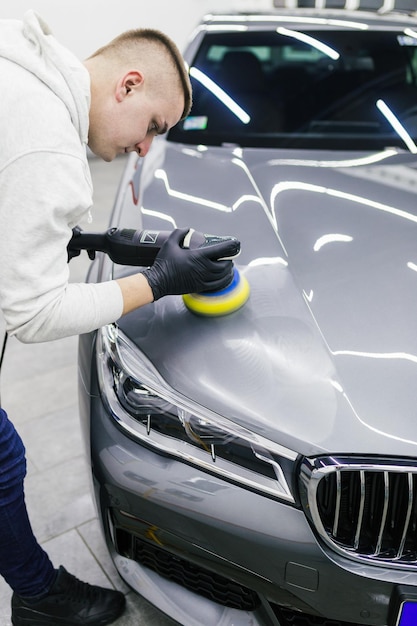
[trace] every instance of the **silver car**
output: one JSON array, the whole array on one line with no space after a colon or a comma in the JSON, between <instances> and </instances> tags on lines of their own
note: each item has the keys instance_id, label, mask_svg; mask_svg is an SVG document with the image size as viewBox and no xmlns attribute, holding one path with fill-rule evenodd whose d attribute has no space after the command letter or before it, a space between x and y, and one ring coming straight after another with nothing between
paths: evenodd
<instances>
[{"instance_id":1,"label":"silver car","mask_svg":"<svg viewBox=\"0 0 417 626\"><path fill-rule=\"evenodd\" d=\"M189 312L180 296L167 296L80 340L80 404L99 512L109 550L121 577L139 593L183 626L409 626L417 621L417 17L404 11L282 9L268 14L208 15L193 33L185 55L193 84L194 102L190 116L155 142L144 161L132 153L120 184L110 226L165 231L189 226L204 233L236 236L242 245L235 265L250 285L250 298L239 311L213 318ZM98 254L88 280L100 281L138 271Z\"/></svg>"}]
</instances>

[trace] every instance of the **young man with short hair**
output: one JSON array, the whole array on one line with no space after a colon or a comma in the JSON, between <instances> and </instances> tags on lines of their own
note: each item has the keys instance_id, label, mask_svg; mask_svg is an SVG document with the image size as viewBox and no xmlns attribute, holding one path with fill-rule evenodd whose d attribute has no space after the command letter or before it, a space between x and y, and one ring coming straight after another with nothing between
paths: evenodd
<instances>
[{"instance_id":1,"label":"young man with short hair","mask_svg":"<svg viewBox=\"0 0 417 626\"><path fill-rule=\"evenodd\" d=\"M115 321L124 314L163 296L224 287L231 279L232 262L212 260L204 251L185 250L181 244L187 230L174 230L152 267L127 277L98 284L70 284L66 250L74 226L88 218L92 203L92 185L87 156L87 146L99 157L109 162L120 154L136 151L141 158L146 155L155 136L164 133L188 114L191 106L190 82L181 55L173 42L161 32L148 29L133 30L122 34L82 63L55 39L46 25L32 10L21 20L0 21L0 243L0 306L8 333L25 342L41 342L88 332ZM0 408L0 573L12 588L12 622L15 626L47 624L56 625L105 625L115 620L124 610L124 596L119 592L91 586L76 579L63 568L56 570L33 535L25 506L23 484L26 468L24 446L6 412Z\"/></svg>"}]
</instances>

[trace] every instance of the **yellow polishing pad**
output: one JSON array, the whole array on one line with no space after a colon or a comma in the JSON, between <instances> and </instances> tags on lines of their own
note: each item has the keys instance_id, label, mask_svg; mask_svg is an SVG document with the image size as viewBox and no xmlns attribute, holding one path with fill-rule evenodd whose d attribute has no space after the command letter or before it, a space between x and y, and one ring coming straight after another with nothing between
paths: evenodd
<instances>
[{"instance_id":1,"label":"yellow polishing pad","mask_svg":"<svg viewBox=\"0 0 417 626\"><path fill-rule=\"evenodd\" d=\"M183 300L187 308L198 315L216 317L226 315L236 311L242 307L248 299L250 294L250 289L249 284L246 278L240 274L236 268L234 268L234 277L232 283L226 288L220 291L214 292L196 293L183 295Z\"/></svg>"}]
</instances>

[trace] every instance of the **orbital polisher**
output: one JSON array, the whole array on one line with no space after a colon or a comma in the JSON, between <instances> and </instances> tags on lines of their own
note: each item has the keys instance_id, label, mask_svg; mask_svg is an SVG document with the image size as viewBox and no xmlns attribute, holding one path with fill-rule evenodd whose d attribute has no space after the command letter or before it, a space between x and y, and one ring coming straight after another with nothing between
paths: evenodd
<instances>
[{"instance_id":1,"label":"orbital polisher","mask_svg":"<svg viewBox=\"0 0 417 626\"><path fill-rule=\"evenodd\" d=\"M73 234L68 246L68 259L78 256L82 250L86 250L90 259L94 259L96 252L105 252L113 262L123 265L148 267L152 265L159 251L172 231L121 229L111 228L102 233L85 232L77 225L73 230ZM215 317L222 316L236 311L242 307L248 299L250 292L249 284L246 278L239 273L238 269L234 265L233 270L233 279L227 287L219 291L215 291L187 294L183 295L183 300L186 307L194 313L202 316ZM233 260L240 252L240 243L236 238L228 236L225 237L205 234L190 229L185 238L183 244L184 248L197 248L210 246L226 240L235 244L231 254L227 259Z\"/></svg>"}]
</instances>

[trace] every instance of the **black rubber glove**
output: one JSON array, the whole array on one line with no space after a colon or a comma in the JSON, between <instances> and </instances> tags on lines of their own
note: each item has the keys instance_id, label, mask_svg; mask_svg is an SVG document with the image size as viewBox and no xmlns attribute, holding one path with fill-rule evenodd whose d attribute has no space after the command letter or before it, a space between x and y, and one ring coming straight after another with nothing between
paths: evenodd
<instances>
[{"instance_id":1,"label":"black rubber glove","mask_svg":"<svg viewBox=\"0 0 417 626\"><path fill-rule=\"evenodd\" d=\"M161 248L152 266L143 271L153 292L155 301L166 295L184 294L208 291L217 291L225 288L233 281L233 265L231 260L216 260L223 257L229 257L233 254L234 244L226 240L206 247L192 248L183 248L181 245L189 229L175 229L170 235Z\"/></svg>"}]
</instances>

